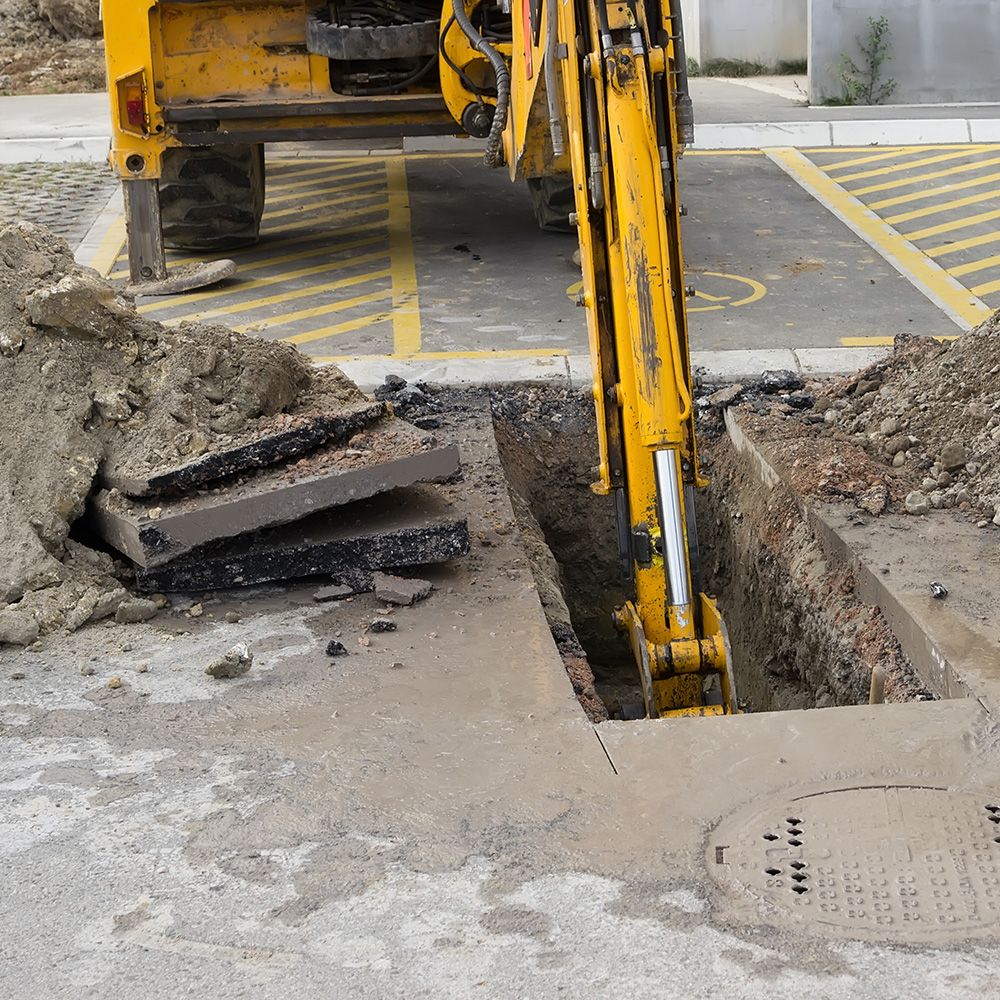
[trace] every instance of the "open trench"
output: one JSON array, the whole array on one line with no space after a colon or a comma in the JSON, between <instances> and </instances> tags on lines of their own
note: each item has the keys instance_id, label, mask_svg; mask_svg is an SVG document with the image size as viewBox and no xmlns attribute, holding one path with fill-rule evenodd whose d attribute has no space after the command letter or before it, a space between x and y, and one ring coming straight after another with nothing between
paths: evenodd
<instances>
[{"instance_id":1,"label":"open trench","mask_svg":"<svg viewBox=\"0 0 1000 1000\"><path fill-rule=\"evenodd\" d=\"M884 677L884 701L896 702L934 698L903 653L881 612L856 598L851 573L829 564L790 495L761 485L732 447L717 415L708 414L698 432L702 465L712 484L698 494L697 513L704 590L717 598L729 631L740 708L751 712L830 707L869 702L873 668ZM611 718L634 718L642 702L636 671L626 644L611 626L611 610L622 600L613 510L610 500L594 495L588 488L595 477L597 453L592 402L587 394L560 389L523 388L493 390L492 407L499 450L546 613L582 704L592 719ZM581 654L589 660L598 707L581 672Z\"/></svg>"}]
</instances>

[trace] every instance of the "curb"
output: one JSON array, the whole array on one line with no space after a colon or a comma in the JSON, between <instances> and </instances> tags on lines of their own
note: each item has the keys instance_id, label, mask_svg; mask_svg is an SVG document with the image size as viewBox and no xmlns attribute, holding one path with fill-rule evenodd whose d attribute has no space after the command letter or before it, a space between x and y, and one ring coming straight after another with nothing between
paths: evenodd
<instances>
[{"instance_id":1,"label":"curb","mask_svg":"<svg viewBox=\"0 0 1000 1000\"><path fill-rule=\"evenodd\" d=\"M1000 118L969 119L959 118L931 119L844 120L767 123L728 123L696 125L693 149L702 151L756 149L777 147L814 148L892 145L926 145L1000 142ZM80 162L106 162L111 138L100 134L55 136L40 134L34 137L0 138L0 164ZM421 139L405 140L397 147L364 151L369 155L396 155L420 152L437 152L446 157L451 150L451 144L463 141L447 138L445 143L432 143ZM336 155L359 155L359 150L321 150ZM455 152L477 149L466 141Z\"/></svg>"},{"instance_id":2,"label":"curb","mask_svg":"<svg viewBox=\"0 0 1000 1000\"><path fill-rule=\"evenodd\" d=\"M579 391L589 389L592 382L591 358L585 355L553 356L530 358L451 358L445 359L397 358L390 356L355 357L341 361L320 363L334 363L363 390L370 391L383 383L387 374L398 375L409 382L428 381L454 387L488 386L514 383L539 384ZM767 370L793 370L809 378L850 374L878 361L892 350L887 347L871 348L805 348L793 350L735 350L692 353L692 365L705 383L723 383L758 377Z\"/></svg>"},{"instance_id":3,"label":"curb","mask_svg":"<svg viewBox=\"0 0 1000 1000\"><path fill-rule=\"evenodd\" d=\"M987 143L1000 141L1000 119L933 118L925 119L845 120L755 123L696 124L694 149L757 149L775 147L816 148L890 145L917 145Z\"/></svg>"}]
</instances>

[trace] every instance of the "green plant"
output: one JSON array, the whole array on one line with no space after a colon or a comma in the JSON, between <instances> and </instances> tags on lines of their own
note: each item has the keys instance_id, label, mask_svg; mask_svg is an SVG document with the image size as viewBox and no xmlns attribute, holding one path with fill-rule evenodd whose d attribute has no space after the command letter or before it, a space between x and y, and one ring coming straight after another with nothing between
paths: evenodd
<instances>
[{"instance_id":1,"label":"green plant","mask_svg":"<svg viewBox=\"0 0 1000 1000\"><path fill-rule=\"evenodd\" d=\"M687 72L689 77L698 77L702 75L702 70L698 60L692 57L687 57Z\"/></svg>"},{"instance_id":2,"label":"green plant","mask_svg":"<svg viewBox=\"0 0 1000 1000\"><path fill-rule=\"evenodd\" d=\"M847 53L842 54L838 66L839 74L843 89L843 103L847 105L865 104L869 105L883 103L895 91L896 83L892 78L882 79L883 65L890 59L891 35L888 19L884 16L868 18L869 31L866 40L858 36L856 40L863 58L863 66L859 67Z\"/></svg>"}]
</instances>

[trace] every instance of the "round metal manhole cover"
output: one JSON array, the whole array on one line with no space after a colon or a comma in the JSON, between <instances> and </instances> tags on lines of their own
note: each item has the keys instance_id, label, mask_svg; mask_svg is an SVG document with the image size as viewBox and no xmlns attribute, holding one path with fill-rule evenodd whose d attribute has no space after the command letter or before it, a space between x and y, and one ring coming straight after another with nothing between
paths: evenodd
<instances>
[{"instance_id":1,"label":"round metal manhole cover","mask_svg":"<svg viewBox=\"0 0 1000 1000\"><path fill-rule=\"evenodd\" d=\"M857 938L925 941L997 935L1000 922L1000 797L992 800L938 788L904 785L834 789L775 800L762 808L758 803L724 820L709 838L707 863L713 878L729 891L731 915L756 923L762 922Z\"/></svg>"}]
</instances>

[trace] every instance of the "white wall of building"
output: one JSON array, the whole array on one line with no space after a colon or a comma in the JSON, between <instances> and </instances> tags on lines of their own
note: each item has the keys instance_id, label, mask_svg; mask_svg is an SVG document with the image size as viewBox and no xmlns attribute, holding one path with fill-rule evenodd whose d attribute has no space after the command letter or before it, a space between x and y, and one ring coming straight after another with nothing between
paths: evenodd
<instances>
[{"instance_id":1,"label":"white wall of building","mask_svg":"<svg viewBox=\"0 0 1000 1000\"><path fill-rule=\"evenodd\" d=\"M680 0L685 28L687 54L702 63L717 58L751 60L771 64L781 61L805 59L807 50L807 0Z\"/></svg>"},{"instance_id":2,"label":"white wall of building","mask_svg":"<svg viewBox=\"0 0 1000 1000\"><path fill-rule=\"evenodd\" d=\"M887 104L1000 101L1000 0L809 0L809 95L814 105L843 94L838 65L845 52L861 67L863 60L858 49L857 36L868 37L868 17L887 16L891 33L890 59L883 68L883 77L895 79L897 85Z\"/></svg>"}]
</instances>

